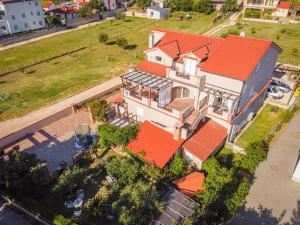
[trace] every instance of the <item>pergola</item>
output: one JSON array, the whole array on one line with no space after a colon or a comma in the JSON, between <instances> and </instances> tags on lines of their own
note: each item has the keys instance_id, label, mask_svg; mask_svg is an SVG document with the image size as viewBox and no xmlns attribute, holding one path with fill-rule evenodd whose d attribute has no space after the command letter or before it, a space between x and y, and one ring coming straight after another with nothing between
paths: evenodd
<instances>
[{"instance_id":1,"label":"pergola","mask_svg":"<svg viewBox=\"0 0 300 225\"><path fill-rule=\"evenodd\" d=\"M172 82L167 79L163 77L160 77L146 72L138 71L140 70L135 70L130 72L129 72L126 74L121 76L122 80L122 86L124 86L124 80L127 81L147 87L154 90L159 91L169 86L172 86Z\"/></svg>"},{"instance_id":2,"label":"pergola","mask_svg":"<svg viewBox=\"0 0 300 225\"><path fill-rule=\"evenodd\" d=\"M207 93L207 94L211 94L217 97L222 97L222 98L234 101L239 98L239 95L238 95L228 92L215 88L209 87L205 86L207 87L204 87L203 91Z\"/></svg>"}]
</instances>

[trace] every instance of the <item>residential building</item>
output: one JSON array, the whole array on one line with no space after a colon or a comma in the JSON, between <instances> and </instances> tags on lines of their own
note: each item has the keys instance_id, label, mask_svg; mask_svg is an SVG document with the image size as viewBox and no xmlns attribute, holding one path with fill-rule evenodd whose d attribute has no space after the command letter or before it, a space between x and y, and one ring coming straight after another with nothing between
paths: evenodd
<instances>
[{"instance_id":1,"label":"residential building","mask_svg":"<svg viewBox=\"0 0 300 225\"><path fill-rule=\"evenodd\" d=\"M138 137L128 145L129 150L137 154L161 168L165 166L175 153L182 153L186 159L200 169L202 163L221 148L226 140L232 141L263 104L268 86L272 77L277 59L281 50L273 41L230 35L225 39L159 29L155 29L149 36L149 48L144 51L146 60L144 60L122 77L122 90L123 100L119 100L119 109L127 116L133 116L142 123Z\"/></svg>"},{"instance_id":2,"label":"residential building","mask_svg":"<svg viewBox=\"0 0 300 225\"><path fill-rule=\"evenodd\" d=\"M169 15L169 9L165 8L161 8L160 6L156 5L148 7L146 11L147 15L147 18L154 19L164 19L168 17Z\"/></svg>"},{"instance_id":3,"label":"residential building","mask_svg":"<svg viewBox=\"0 0 300 225\"><path fill-rule=\"evenodd\" d=\"M244 9L249 8L254 9L258 9L262 10L269 9L276 10L279 3L279 0L244 0L243 5Z\"/></svg>"},{"instance_id":4,"label":"residential building","mask_svg":"<svg viewBox=\"0 0 300 225\"><path fill-rule=\"evenodd\" d=\"M0 0L0 36L7 35L11 35L16 33L39 29L43 28L46 26L43 12L41 2L40 0Z\"/></svg>"},{"instance_id":5,"label":"residential building","mask_svg":"<svg viewBox=\"0 0 300 225\"><path fill-rule=\"evenodd\" d=\"M275 14L276 17L288 17L290 15L290 11L292 4L293 3L289 2L281 1L278 6L276 11Z\"/></svg>"}]
</instances>

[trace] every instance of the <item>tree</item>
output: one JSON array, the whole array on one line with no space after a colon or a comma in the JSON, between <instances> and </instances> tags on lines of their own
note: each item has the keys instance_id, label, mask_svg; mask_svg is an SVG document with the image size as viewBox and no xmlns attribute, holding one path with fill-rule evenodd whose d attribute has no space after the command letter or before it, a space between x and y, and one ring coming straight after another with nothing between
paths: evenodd
<instances>
[{"instance_id":1,"label":"tree","mask_svg":"<svg viewBox=\"0 0 300 225\"><path fill-rule=\"evenodd\" d=\"M93 15L92 11L92 7L90 5L86 5L86 6L81 7L79 13L81 18L82 16L82 18L91 17Z\"/></svg>"},{"instance_id":2,"label":"tree","mask_svg":"<svg viewBox=\"0 0 300 225\"><path fill-rule=\"evenodd\" d=\"M259 142L254 142L248 145L245 150L245 154L242 158L241 162L240 167L252 174L254 173L258 165L266 159L268 150L268 145L265 141L261 141Z\"/></svg>"},{"instance_id":3,"label":"tree","mask_svg":"<svg viewBox=\"0 0 300 225\"><path fill-rule=\"evenodd\" d=\"M117 183L121 186L125 186L127 184L133 184L140 173L140 166L137 162L130 158L120 157L114 157L105 162L105 168L110 175L117 179Z\"/></svg>"},{"instance_id":4,"label":"tree","mask_svg":"<svg viewBox=\"0 0 300 225\"><path fill-rule=\"evenodd\" d=\"M113 203L113 210L116 214L120 223L126 225L140 225L149 224L149 221L152 221L159 213L163 209L163 205L159 201L159 194L156 188L153 184L146 183L142 181L138 181L137 183L127 186L121 191L119 199Z\"/></svg>"},{"instance_id":5,"label":"tree","mask_svg":"<svg viewBox=\"0 0 300 225\"><path fill-rule=\"evenodd\" d=\"M59 16L55 15L49 15L46 17L46 21L48 25L49 24L53 26L56 26L61 24L61 20L60 20Z\"/></svg>"},{"instance_id":6,"label":"tree","mask_svg":"<svg viewBox=\"0 0 300 225\"><path fill-rule=\"evenodd\" d=\"M57 217L56 215L53 221L53 224L56 225L78 225L70 219L66 218L65 217L61 215L57 215Z\"/></svg>"},{"instance_id":7,"label":"tree","mask_svg":"<svg viewBox=\"0 0 300 225\"><path fill-rule=\"evenodd\" d=\"M136 0L137 6L143 10L144 12L145 10L145 9L151 5L151 0Z\"/></svg>"},{"instance_id":8,"label":"tree","mask_svg":"<svg viewBox=\"0 0 300 225\"><path fill-rule=\"evenodd\" d=\"M121 48L125 49L128 45L128 42L126 38L122 37L120 39L119 37L116 41L116 44Z\"/></svg>"},{"instance_id":9,"label":"tree","mask_svg":"<svg viewBox=\"0 0 300 225\"><path fill-rule=\"evenodd\" d=\"M174 158L170 164L166 172L172 176L178 177L183 175L183 174L185 170L186 166L185 160L177 154L174 157Z\"/></svg>"},{"instance_id":10,"label":"tree","mask_svg":"<svg viewBox=\"0 0 300 225\"><path fill-rule=\"evenodd\" d=\"M73 192L83 184L85 171L84 170L84 169L77 167L79 166L75 166L66 170L59 176L57 184L54 186L53 190L59 193L71 194Z\"/></svg>"},{"instance_id":11,"label":"tree","mask_svg":"<svg viewBox=\"0 0 300 225\"><path fill-rule=\"evenodd\" d=\"M94 100L89 102L85 105L91 110L92 117L99 121L100 121L104 122L106 119L106 114L110 108L110 105L104 100L100 100L100 101L97 99Z\"/></svg>"},{"instance_id":12,"label":"tree","mask_svg":"<svg viewBox=\"0 0 300 225\"><path fill-rule=\"evenodd\" d=\"M195 0L193 3L193 7L192 5L193 10L199 12L204 13L208 15L209 14L213 11L212 7L212 3L211 0Z\"/></svg>"},{"instance_id":13,"label":"tree","mask_svg":"<svg viewBox=\"0 0 300 225\"><path fill-rule=\"evenodd\" d=\"M99 20L102 20L103 18L103 14L105 7L104 2L101 0L92 0L92 3L91 4L92 8L97 10L99 16Z\"/></svg>"},{"instance_id":14,"label":"tree","mask_svg":"<svg viewBox=\"0 0 300 225\"><path fill-rule=\"evenodd\" d=\"M106 208L107 206L106 199L105 199L101 197L95 197L89 202L87 207L90 214L95 217L100 217L106 213Z\"/></svg>"},{"instance_id":15,"label":"tree","mask_svg":"<svg viewBox=\"0 0 300 225\"><path fill-rule=\"evenodd\" d=\"M102 43L106 43L107 42L109 38L107 33L101 33L99 36L99 42Z\"/></svg>"},{"instance_id":16,"label":"tree","mask_svg":"<svg viewBox=\"0 0 300 225\"><path fill-rule=\"evenodd\" d=\"M225 4L224 5L221 10L222 10L222 12L226 13L236 11L238 9L237 0L226 0Z\"/></svg>"}]
</instances>

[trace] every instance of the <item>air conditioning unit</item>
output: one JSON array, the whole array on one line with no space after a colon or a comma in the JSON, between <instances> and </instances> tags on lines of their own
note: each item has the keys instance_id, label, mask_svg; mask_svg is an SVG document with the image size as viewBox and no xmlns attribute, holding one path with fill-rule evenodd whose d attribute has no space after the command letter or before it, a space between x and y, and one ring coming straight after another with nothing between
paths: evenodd
<instances>
[{"instance_id":1,"label":"air conditioning unit","mask_svg":"<svg viewBox=\"0 0 300 225\"><path fill-rule=\"evenodd\" d=\"M255 115L254 111L253 113L252 111L248 116L247 120L249 121L253 120L253 119Z\"/></svg>"}]
</instances>

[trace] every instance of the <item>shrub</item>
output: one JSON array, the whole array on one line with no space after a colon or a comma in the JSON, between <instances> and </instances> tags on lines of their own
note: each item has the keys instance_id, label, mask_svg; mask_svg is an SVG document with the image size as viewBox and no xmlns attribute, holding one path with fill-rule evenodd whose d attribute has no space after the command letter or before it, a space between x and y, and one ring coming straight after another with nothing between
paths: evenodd
<instances>
[{"instance_id":1,"label":"shrub","mask_svg":"<svg viewBox=\"0 0 300 225\"><path fill-rule=\"evenodd\" d=\"M221 37L224 38L225 38L229 35L239 35L239 34L238 30L234 29L230 29L226 32L221 34Z\"/></svg>"},{"instance_id":2,"label":"shrub","mask_svg":"<svg viewBox=\"0 0 300 225\"><path fill-rule=\"evenodd\" d=\"M278 40L280 39L280 35L278 33L276 36L277 41Z\"/></svg>"},{"instance_id":3,"label":"shrub","mask_svg":"<svg viewBox=\"0 0 300 225\"><path fill-rule=\"evenodd\" d=\"M79 12L80 16L81 17L83 17L84 18L93 16L92 9L92 7L88 5L88 6L81 7Z\"/></svg>"},{"instance_id":4,"label":"shrub","mask_svg":"<svg viewBox=\"0 0 300 225\"><path fill-rule=\"evenodd\" d=\"M101 33L99 36L99 42L102 43L106 43L107 42L109 38L107 33Z\"/></svg>"},{"instance_id":5,"label":"shrub","mask_svg":"<svg viewBox=\"0 0 300 225\"><path fill-rule=\"evenodd\" d=\"M244 17L249 18L261 18L261 10L257 9L250 9L248 8L245 10Z\"/></svg>"},{"instance_id":6,"label":"shrub","mask_svg":"<svg viewBox=\"0 0 300 225\"><path fill-rule=\"evenodd\" d=\"M116 13L115 17L117 18L115 19L122 20L120 19L125 20L126 16L124 13L119 12L117 13Z\"/></svg>"},{"instance_id":7,"label":"shrub","mask_svg":"<svg viewBox=\"0 0 300 225\"><path fill-rule=\"evenodd\" d=\"M100 217L106 213L106 199L103 198L99 196L97 196L90 200L87 205L87 208L90 214L95 217Z\"/></svg>"},{"instance_id":8,"label":"shrub","mask_svg":"<svg viewBox=\"0 0 300 225\"><path fill-rule=\"evenodd\" d=\"M177 154L174 157L174 158L168 167L166 172L169 176L176 177L182 176L185 171L186 167L186 165L185 160Z\"/></svg>"},{"instance_id":9,"label":"shrub","mask_svg":"<svg viewBox=\"0 0 300 225\"><path fill-rule=\"evenodd\" d=\"M121 48L125 49L128 45L128 42L126 38L122 37L120 39L119 37L116 41L116 44Z\"/></svg>"},{"instance_id":10,"label":"shrub","mask_svg":"<svg viewBox=\"0 0 300 225\"><path fill-rule=\"evenodd\" d=\"M103 121L102 122L106 120L106 114L108 111L110 107L108 103L104 100L100 100L96 99L92 101L87 103L86 105L89 109L90 108L93 118L94 118L99 121Z\"/></svg>"},{"instance_id":11,"label":"shrub","mask_svg":"<svg viewBox=\"0 0 300 225\"><path fill-rule=\"evenodd\" d=\"M258 165L266 159L268 150L268 146L267 142L263 141L259 141L261 142L254 142L248 145L245 150L245 154L242 158L240 166L245 170L253 174L255 171Z\"/></svg>"},{"instance_id":12,"label":"shrub","mask_svg":"<svg viewBox=\"0 0 300 225\"><path fill-rule=\"evenodd\" d=\"M57 215L57 217L56 215L53 221L53 224L56 225L78 225L70 219L66 218L65 217L61 215Z\"/></svg>"},{"instance_id":13,"label":"shrub","mask_svg":"<svg viewBox=\"0 0 300 225\"><path fill-rule=\"evenodd\" d=\"M57 184L54 186L53 190L59 192L57 193L66 194L70 194L76 190L78 188L84 183L84 175L85 173L84 169L77 167L79 166L75 166L66 170L59 176Z\"/></svg>"},{"instance_id":14,"label":"shrub","mask_svg":"<svg viewBox=\"0 0 300 225\"><path fill-rule=\"evenodd\" d=\"M256 31L255 27L253 27L252 26L251 31L252 34L256 33Z\"/></svg>"}]
</instances>

